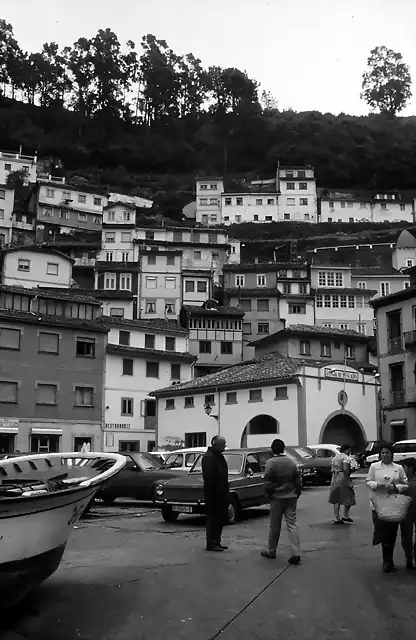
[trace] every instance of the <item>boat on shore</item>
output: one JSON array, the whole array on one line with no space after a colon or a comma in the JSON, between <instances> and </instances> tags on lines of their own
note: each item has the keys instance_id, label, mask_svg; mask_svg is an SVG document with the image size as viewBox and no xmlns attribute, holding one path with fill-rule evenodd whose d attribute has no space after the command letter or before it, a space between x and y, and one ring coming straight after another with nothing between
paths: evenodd
<instances>
[{"instance_id":1,"label":"boat on shore","mask_svg":"<svg viewBox=\"0 0 416 640\"><path fill-rule=\"evenodd\" d=\"M52 575L59 567L70 533L86 507L102 484L118 473L126 464L126 457L115 453L82 453L31 454L0 458L0 611L16 604L32 589Z\"/></svg>"}]
</instances>

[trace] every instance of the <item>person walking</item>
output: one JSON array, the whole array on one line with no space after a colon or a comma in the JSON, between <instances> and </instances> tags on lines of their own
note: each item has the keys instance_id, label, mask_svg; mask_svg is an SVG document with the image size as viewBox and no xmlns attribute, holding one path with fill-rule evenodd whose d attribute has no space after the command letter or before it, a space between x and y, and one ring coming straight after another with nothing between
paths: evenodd
<instances>
[{"instance_id":1,"label":"person walking","mask_svg":"<svg viewBox=\"0 0 416 640\"><path fill-rule=\"evenodd\" d=\"M223 454L226 446L226 439L218 435L212 438L210 446L202 459L202 470L204 486L204 494L206 513L206 550L209 551L221 552L229 548L221 543L222 531L227 520L229 501L228 466Z\"/></svg>"},{"instance_id":2,"label":"person walking","mask_svg":"<svg viewBox=\"0 0 416 640\"><path fill-rule=\"evenodd\" d=\"M383 444L380 451L380 461L371 464L367 477L366 483L370 491L370 502L372 509L372 516L374 528L373 539L373 547L381 543L383 560L383 571L387 573L398 571L394 564L394 551L399 523L382 520L377 516L375 502L378 494L383 495L387 495L389 491L395 490L395 485L407 485L408 483L406 474L402 466L393 462L393 447L389 444Z\"/></svg>"},{"instance_id":3,"label":"person walking","mask_svg":"<svg viewBox=\"0 0 416 640\"><path fill-rule=\"evenodd\" d=\"M274 455L267 461L264 478L266 482L265 491L270 503L270 519L268 549L261 552L261 556L270 559L275 559L281 531L282 518L285 518L292 554L289 560L290 564L298 565L301 561L299 539L296 514L297 502L301 492L302 484L299 470L295 461L284 454L285 444L281 439L275 439L272 443L271 448Z\"/></svg>"},{"instance_id":4,"label":"person walking","mask_svg":"<svg viewBox=\"0 0 416 640\"><path fill-rule=\"evenodd\" d=\"M354 490L352 481L350 476L353 470L351 456L351 445L345 444L340 447L340 452L333 457L331 465L332 475L328 502L334 506L334 524L340 525L353 522L349 515L350 510L356 503ZM340 516L340 509L342 505L344 508L344 515L342 520Z\"/></svg>"},{"instance_id":5,"label":"person walking","mask_svg":"<svg viewBox=\"0 0 416 640\"><path fill-rule=\"evenodd\" d=\"M406 569L416 571L416 480L416 458L411 457L403 460L402 464L408 480L408 485L403 485L399 484L392 487L391 491L395 493L400 493L408 496L412 498L405 520L400 523L401 537L401 541L406 559Z\"/></svg>"}]
</instances>

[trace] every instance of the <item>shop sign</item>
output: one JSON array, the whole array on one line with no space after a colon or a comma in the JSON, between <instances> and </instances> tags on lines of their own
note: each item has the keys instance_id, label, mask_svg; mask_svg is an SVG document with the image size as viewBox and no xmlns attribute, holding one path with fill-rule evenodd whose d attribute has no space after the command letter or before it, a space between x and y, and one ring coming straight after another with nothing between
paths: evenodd
<instances>
[{"instance_id":1,"label":"shop sign","mask_svg":"<svg viewBox=\"0 0 416 640\"><path fill-rule=\"evenodd\" d=\"M359 381L359 376L358 372L354 372L335 369L325 368L324 374L326 378L341 380Z\"/></svg>"},{"instance_id":2,"label":"shop sign","mask_svg":"<svg viewBox=\"0 0 416 640\"><path fill-rule=\"evenodd\" d=\"M6 418L0 418L0 428L12 428L14 429L19 427L19 420L10 419Z\"/></svg>"},{"instance_id":3,"label":"shop sign","mask_svg":"<svg viewBox=\"0 0 416 640\"><path fill-rule=\"evenodd\" d=\"M105 423L105 429L108 430L130 430L131 428L131 424L129 423Z\"/></svg>"}]
</instances>

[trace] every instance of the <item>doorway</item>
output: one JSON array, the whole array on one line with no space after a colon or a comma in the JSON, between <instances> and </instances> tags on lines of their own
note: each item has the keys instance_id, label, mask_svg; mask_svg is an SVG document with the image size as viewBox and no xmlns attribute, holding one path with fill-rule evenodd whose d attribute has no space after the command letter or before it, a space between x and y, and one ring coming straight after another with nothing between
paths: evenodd
<instances>
[{"instance_id":1,"label":"doorway","mask_svg":"<svg viewBox=\"0 0 416 640\"><path fill-rule=\"evenodd\" d=\"M0 434L0 454L5 453L13 453L15 450L15 435L13 434Z\"/></svg>"},{"instance_id":2,"label":"doorway","mask_svg":"<svg viewBox=\"0 0 416 640\"><path fill-rule=\"evenodd\" d=\"M349 444L354 452L358 452L364 449L366 444L365 437L359 425L353 417L345 413L338 413L331 418L326 425L321 438L321 444L336 444L338 445Z\"/></svg>"}]
</instances>

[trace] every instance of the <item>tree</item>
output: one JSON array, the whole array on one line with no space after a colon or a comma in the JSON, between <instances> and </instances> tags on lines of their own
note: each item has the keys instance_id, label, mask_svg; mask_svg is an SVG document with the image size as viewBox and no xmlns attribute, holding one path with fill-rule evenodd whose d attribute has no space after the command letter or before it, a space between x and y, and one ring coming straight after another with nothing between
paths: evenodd
<instances>
[{"instance_id":1,"label":"tree","mask_svg":"<svg viewBox=\"0 0 416 640\"><path fill-rule=\"evenodd\" d=\"M16 73L18 72L19 64L22 54L22 52L15 38L12 25L8 23L4 20L0 18L0 82L3 86L3 92L5 95L7 86L11 86L11 95L14 96L14 91L17 85L16 78Z\"/></svg>"},{"instance_id":2,"label":"tree","mask_svg":"<svg viewBox=\"0 0 416 640\"><path fill-rule=\"evenodd\" d=\"M362 97L372 109L379 109L380 113L391 114L395 115L403 109L411 96L411 78L408 65L404 62L401 53L396 52L384 46L379 46L372 50L367 61L367 69L363 75L361 99Z\"/></svg>"}]
</instances>

